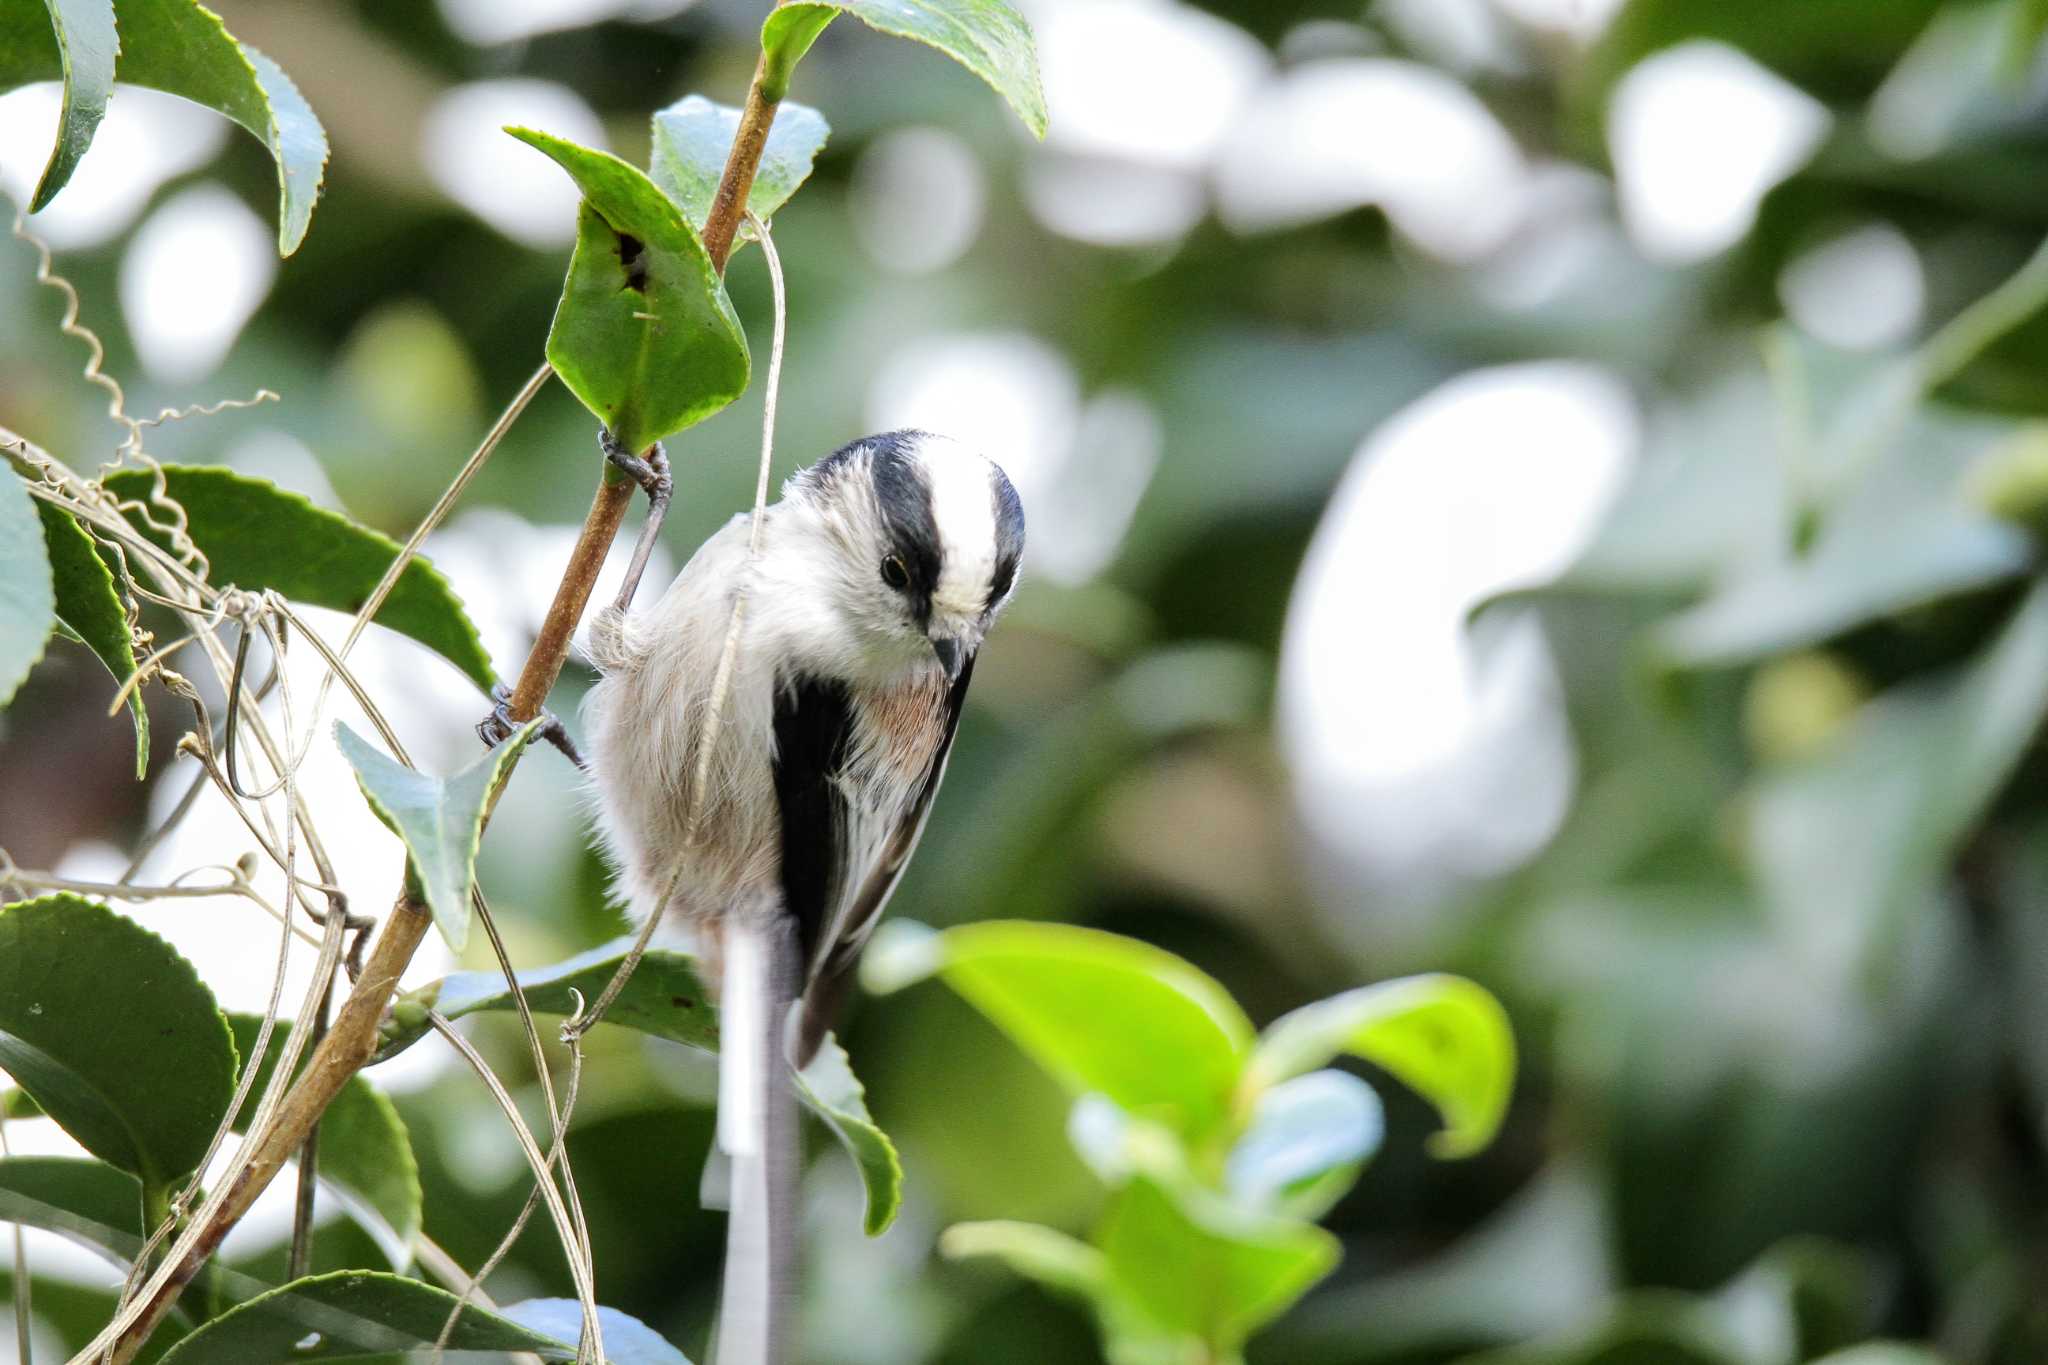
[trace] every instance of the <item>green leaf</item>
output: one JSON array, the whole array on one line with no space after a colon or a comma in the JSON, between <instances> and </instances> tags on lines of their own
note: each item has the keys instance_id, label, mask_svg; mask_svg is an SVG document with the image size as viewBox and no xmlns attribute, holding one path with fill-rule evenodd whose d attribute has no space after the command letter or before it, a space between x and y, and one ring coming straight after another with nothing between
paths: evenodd
<instances>
[{"instance_id":1,"label":"green leaf","mask_svg":"<svg viewBox=\"0 0 2048 1365\"><path fill-rule=\"evenodd\" d=\"M10 476L0 477L0 706L5 706L35 663L40 659L56 613L51 569L31 497L20 479Z\"/></svg>"},{"instance_id":2,"label":"green leaf","mask_svg":"<svg viewBox=\"0 0 2048 1365\"><path fill-rule=\"evenodd\" d=\"M627 449L638 451L724 408L747 387L751 367L745 336L715 267L678 205L641 171L616 157L522 127L506 131L551 157L569 173L583 193L575 252L547 341L546 356L571 390Z\"/></svg>"},{"instance_id":3,"label":"green leaf","mask_svg":"<svg viewBox=\"0 0 2048 1365\"><path fill-rule=\"evenodd\" d=\"M543 722L536 718L468 767L446 779L419 772L392 759L354 733L344 722L336 722L336 742L355 772L362 791L375 812L405 842L410 872L444 939L458 954L466 945L470 923L470 893L474 880L474 866L487 805L510 763Z\"/></svg>"},{"instance_id":4,"label":"green leaf","mask_svg":"<svg viewBox=\"0 0 2048 1365\"><path fill-rule=\"evenodd\" d=\"M1253 1096L1278 1082L1322 1066L1339 1054L1351 1053L1379 1066L1434 1104L1446 1128L1430 1140L1433 1152L1442 1157L1466 1156L1483 1149L1499 1126L1511 1094L1515 1068L1515 1043L1505 1011L1493 996L1471 980L1434 973L1357 989L1295 1010L1273 1023L1260 1039L1246 1077L1247 1092Z\"/></svg>"},{"instance_id":5,"label":"green leaf","mask_svg":"<svg viewBox=\"0 0 2048 1365\"><path fill-rule=\"evenodd\" d=\"M350 1078L324 1112L319 1129L318 1176L337 1193L353 1218L375 1238L395 1267L402 1270L411 1263L411 1249L422 1223L422 1198L418 1169L407 1131L392 1102L359 1075ZM257 1078L233 1124L236 1131L246 1131L290 1034L290 1024L281 1020L273 1029ZM252 1054L262 1021L257 1015L230 1014L228 1018L238 1053L245 1065ZM309 1057L301 1056L300 1071Z\"/></svg>"},{"instance_id":6,"label":"green leaf","mask_svg":"<svg viewBox=\"0 0 2048 1365\"><path fill-rule=\"evenodd\" d=\"M960 1223L945 1230L938 1245L942 1254L952 1259L987 1257L1000 1260L1015 1272L1038 1283L1093 1301L1099 1300L1107 1285L1107 1263L1099 1250L1064 1233L1041 1225L1005 1220Z\"/></svg>"},{"instance_id":7,"label":"green leaf","mask_svg":"<svg viewBox=\"0 0 2048 1365\"><path fill-rule=\"evenodd\" d=\"M160 1365L250 1365L254 1362L351 1360L431 1348L457 1298L447 1291L390 1273L351 1270L300 1279L229 1309L185 1338L164 1355ZM530 1351L549 1361L574 1360L575 1345L472 1305L464 1313L447 1345L451 1352Z\"/></svg>"},{"instance_id":8,"label":"green leaf","mask_svg":"<svg viewBox=\"0 0 2048 1365\"><path fill-rule=\"evenodd\" d=\"M841 0L837 3L798 3L778 6L763 24L762 44L771 78L786 87L788 74L835 12L848 12L876 31L922 42L953 58L1001 94L1036 137L1044 138L1048 122L1033 36L1025 19L1005 0ZM779 95L778 85L770 84L769 93Z\"/></svg>"},{"instance_id":9,"label":"green leaf","mask_svg":"<svg viewBox=\"0 0 2048 1365\"><path fill-rule=\"evenodd\" d=\"M111 0L46 0L48 17L54 31L63 80L63 100L56 145L31 198L29 212L39 212L68 181L94 136L110 98L120 44Z\"/></svg>"},{"instance_id":10,"label":"green leaf","mask_svg":"<svg viewBox=\"0 0 2048 1365\"><path fill-rule=\"evenodd\" d=\"M58 148L32 206L41 209L61 186L89 142L100 111L86 107L96 83L104 90L101 62L111 64L111 79L173 93L219 112L264 141L277 164L280 184L279 248L288 256L303 240L319 190L329 147L321 125L294 85L268 57L230 36L218 16L191 0L115 0L113 11L121 43L117 60L111 45L112 29L100 33L101 18L88 12L104 6L104 0L61 0L64 26L81 43L91 41L92 50L61 48L47 13L27 0L0 1L0 92L37 81L66 79L66 114ZM74 94L73 63L79 83Z\"/></svg>"},{"instance_id":11,"label":"green leaf","mask_svg":"<svg viewBox=\"0 0 2048 1365\"><path fill-rule=\"evenodd\" d=\"M393 540L266 482L219 467L163 465L168 495L186 510L189 536L210 561L215 587L273 588L289 599L348 613L359 610L400 549ZM406 567L374 620L440 653L487 693L496 679L475 627L446 579L426 561L416 556ZM148 503L152 476L148 470L122 470L106 477L106 486L120 498ZM165 545L169 541L134 518L136 529Z\"/></svg>"},{"instance_id":12,"label":"green leaf","mask_svg":"<svg viewBox=\"0 0 2048 1365\"><path fill-rule=\"evenodd\" d=\"M1253 1037L1251 1023L1221 985L1179 957L1133 939L1069 925L1008 921L974 923L939 933L899 920L879 934L862 967L868 989L884 993L936 973L1073 1093L1100 1092L1134 1115L1161 1118L1183 1134L1199 1133L1224 1119Z\"/></svg>"},{"instance_id":13,"label":"green leaf","mask_svg":"<svg viewBox=\"0 0 2048 1365\"><path fill-rule=\"evenodd\" d=\"M1660 623L1651 639L1659 661L1682 667L1730 666L1837 636L1874 618L1896 614L2012 578L2025 570L2032 556L2027 536L2011 525L1956 514L1897 527L1885 535L1823 541L1812 554L1747 577L1698 605Z\"/></svg>"},{"instance_id":14,"label":"green leaf","mask_svg":"<svg viewBox=\"0 0 2048 1365\"><path fill-rule=\"evenodd\" d=\"M903 1172L895 1146L874 1121L866 1105L864 1088L852 1072L847 1056L835 1037L828 1034L812 1061L795 1077L798 1096L833 1132L852 1157L861 1176L866 1194L865 1232L876 1237L889 1227L900 1208Z\"/></svg>"},{"instance_id":15,"label":"green leaf","mask_svg":"<svg viewBox=\"0 0 2048 1365\"><path fill-rule=\"evenodd\" d=\"M142 1189L136 1177L103 1162L78 1157L18 1156L0 1158L0 1220L49 1230L125 1269L139 1252L144 1242Z\"/></svg>"},{"instance_id":16,"label":"green leaf","mask_svg":"<svg viewBox=\"0 0 2048 1365\"><path fill-rule=\"evenodd\" d=\"M717 1049L717 1014L692 956L678 951L650 948L606 1014L604 1022L708 1050ZM501 971L457 972L399 997L381 1028L377 1062L389 1059L429 1032L425 1011L431 1007L451 1020L482 1011L510 1011L516 1008ZM557 963L516 973L531 1011L565 1016L582 1007L593 1005L626 955L629 940L621 939Z\"/></svg>"},{"instance_id":17,"label":"green leaf","mask_svg":"<svg viewBox=\"0 0 2048 1365\"><path fill-rule=\"evenodd\" d=\"M600 1306L597 1310L603 1336L605 1356L610 1365L691 1365L682 1353L639 1320L617 1310ZM576 1299L536 1298L500 1308L500 1316L524 1327L565 1342L576 1342L582 1327L582 1307Z\"/></svg>"},{"instance_id":18,"label":"green leaf","mask_svg":"<svg viewBox=\"0 0 2048 1365\"><path fill-rule=\"evenodd\" d=\"M71 514L52 503L36 500L54 585L56 614L102 662L118 682L126 682L138 665L126 612L114 578L92 538ZM138 780L146 776L149 747L149 723L140 687L130 691L127 703L137 736L136 773Z\"/></svg>"},{"instance_id":19,"label":"green leaf","mask_svg":"<svg viewBox=\"0 0 2048 1365\"><path fill-rule=\"evenodd\" d=\"M1969 665L1945 675L1886 692L1861 709L1830 745L1811 761L1763 778L1743 802L1747 850L1765 904L1780 924L1823 935L1831 956L1854 961L1856 945L1876 945L1923 910L1962 842L2014 771L2048 712L2048 586L2032 588L1999 637Z\"/></svg>"},{"instance_id":20,"label":"green leaf","mask_svg":"<svg viewBox=\"0 0 2048 1365\"><path fill-rule=\"evenodd\" d=\"M1217 1205L1189 1198L1191 1191L1172 1193L1149 1176L1138 1176L1114 1196L1096 1239L1104 1254L1111 1290L1152 1327L1199 1341L1217 1351L1234 1351L1253 1331L1278 1316L1336 1265L1341 1250L1335 1237L1315 1225L1294 1220L1235 1216Z\"/></svg>"},{"instance_id":21,"label":"green leaf","mask_svg":"<svg viewBox=\"0 0 2048 1365\"><path fill-rule=\"evenodd\" d=\"M1384 1114L1377 1094L1364 1082L1344 1072L1321 1070L1292 1078L1260 1093L1247 1126L1225 1162L1225 1183L1232 1197L1248 1207L1299 1218L1304 1214L1289 1198L1311 1189L1319 1200L1344 1193L1360 1165L1371 1158L1384 1136ZM1333 1191L1322 1178L1339 1172L1347 1176Z\"/></svg>"},{"instance_id":22,"label":"green leaf","mask_svg":"<svg viewBox=\"0 0 2048 1365\"><path fill-rule=\"evenodd\" d=\"M741 111L694 94L653 115L650 177L680 208L693 230L702 231L740 123ZM815 158L829 137L829 125L816 109L786 100L779 105L746 204L762 220L770 219L810 175Z\"/></svg>"},{"instance_id":23,"label":"green leaf","mask_svg":"<svg viewBox=\"0 0 2048 1365\"><path fill-rule=\"evenodd\" d=\"M197 1167L232 1097L236 1055L226 1022L192 967L158 936L102 905L65 893L0 908L0 1065L54 1120L92 1153L158 1189Z\"/></svg>"}]
</instances>

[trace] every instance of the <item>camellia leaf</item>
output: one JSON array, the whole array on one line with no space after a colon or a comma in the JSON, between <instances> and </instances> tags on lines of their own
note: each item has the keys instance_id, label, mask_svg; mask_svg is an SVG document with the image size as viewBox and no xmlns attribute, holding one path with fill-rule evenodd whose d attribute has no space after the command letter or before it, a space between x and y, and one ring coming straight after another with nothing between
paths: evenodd
<instances>
[{"instance_id":1,"label":"camellia leaf","mask_svg":"<svg viewBox=\"0 0 2048 1365\"><path fill-rule=\"evenodd\" d=\"M387 1273L350 1270L300 1279L229 1309L176 1344L161 1360L161 1365L246 1365L259 1361L334 1361L386 1356L433 1347L457 1297L423 1282ZM545 1328L532 1327L470 1303L445 1346L450 1353L529 1351L550 1362L575 1359L574 1335L565 1340ZM664 1359L650 1355L613 1354L607 1330L607 1356L632 1365L656 1365ZM602 1322L633 1321L613 1310L600 1310Z\"/></svg>"},{"instance_id":2,"label":"camellia leaf","mask_svg":"<svg viewBox=\"0 0 2048 1365\"><path fill-rule=\"evenodd\" d=\"M112 0L47 0L47 12L57 45L63 83L63 100L56 145L31 198L30 213L42 210L68 181L93 138L110 99L119 45Z\"/></svg>"},{"instance_id":3,"label":"camellia leaf","mask_svg":"<svg viewBox=\"0 0 2048 1365\"><path fill-rule=\"evenodd\" d=\"M1222 985L1175 955L1129 938L1069 925L1006 921L976 923L939 932L898 920L879 935L863 963L863 979L871 990L888 991L936 973L1073 1093L1099 1092L1134 1115L1159 1119L1183 1134L1199 1133L1224 1118L1254 1037L1250 1022Z\"/></svg>"},{"instance_id":4,"label":"camellia leaf","mask_svg":"<svg viewBox=\"0 0 2048 1365\"><path fill-rule=\"evenodd\" d=\"M700 1048L717 1049L717 1013L691 954L651 947L608 1010L603 1021ZM383 1061L405 1049L429 1030L425 1012L432 1008L451 1020L482 1011L510 1011L516 1008L501 971L456 973L399 996L382 1027L376 1060ZM627 954L630 940L622 939L553 964L521 971L516 974L532 1012L567 1016L577 1010L577 994L586 1008L596 1001Z\"/></svg>"},{"instance_id":5,"label":"camellia leaf","mask_svg":"<svg viewBox=\"0 0 2048 1365\"><path fill-rule=\"evenodd\" d=\"M1275 1318L1335 1267L1341 1252L1336 1238L1314 1224L1290 1219L1233 1216L1213 1203L1176 1196L1152 1178L1139 1175L1115 1194L1096 1237L1105 1259L1110 1289L1153 1332L1178 1335L1208 1347L1234 1351L1254 1330Z\"/></svg>"},{"instance_id":6,"label":"camellia leaf","mask_svg":"<svg viewBox=\"0 0 2048 1365\"><path fill-rule=\"evenodd\" d=\"M55 602L51 569L33 502L23 482L12 475L0 475L0 707L6 704L42 654L55 617Z\"/></svg>"},{"instance_id":7,"label":"camellia leaf","mask_svg":"<svg viewBox=\"0 0 2048 1365\"><path fill-rule=\"evenodd\" d=\"M79 1157L17 1156L0 1159L0 1220L51 1231L125 1269L140 1251L144 1241L141 1185L134 1176L103 1162Z\"/></svg>"},{"instance_id":8,"label":"camellia leaf","mask_svg":"<svg viewBox=\"0 0 2048 1365\"><path fill-rule=\"evenodd\" d=\"M92 538L71 514L49 502L37 500L53 582L57 615L102 662L118 682L125 682L135 671L138 663L126 612L114 578ZM130 691L127 705L134 723L137 745L136 773L139 780L147 774L149 719L138 687Z\"/></svg>"},{"instance_id":9,"label":"camellia leaf","mask_svg":"<svg viewBox=\"0 0 2048 1365\"><path fill-rule=\"evenodd\" d=\"M576 247L546 345L546 355L562 379L622 445L636 452L717 412L746 389L751 365L743 331L708 254L678 205L641 171L618 158L529 129L509 128L509 133L551 157L570 174L583 194Z\"/></svg>"},{"instance_id":10,"label":"camellia leaf","mask_svg":"<svg viewBox=\"0 0 2048 1365\"><path fill-rule=\"evenodd\" d=\"M1048 122L1033 36L1025 19L1005 0L840 0L836 3L796 3L779 5L763 24L762 43L769 74L768 94L778 98L790 71L836 12L848 12L878 32L917 40L944 52L993 87L1009 104L1035 136L1044 138Z\"/></svg>"},{"instance_id":11,"label":"camellia leaf","mask_svg":"<svg viewBox=\"0 0 2048 1365\"><path fill-rule=\"evenodd\" d=\"M230 36L219 17L192 0L115 0L108 15L106 0L60 0L48 9L30 0L0 0L0 93L34 81L65 80L65 112L56 149L31 206L40 210L64 184L89 142L106 102L106 82L114 79L178 95L219 112L265 142L277 164L280 184L279 248L288 256L304 237L319 190L329 148L323 128L294 85L268 57Z\"/></svg>"},{"instance_id":12,"label":"camellia leaf","mask_svg":"<svg viewBox=\"0 0 2048 1365\"><path fill-rule=\"evenodd\" d=\"M338 1193L351 1215L376 1239L397 1270L410 1266L412 1244L422 1225L422 1196L417 1164L403 1123L391 1101L358 1075L350 1078L324 1112L319 1127L318 1176ZM256 1081L233 1124L236 1131L246 1131L290 1033L290 1024L281 1021L273 1028ZM262 1019L251 1014L228 1015L238 1053L245 1064L253 1054Z\"/></svg>"},{"instance_id":13,"label":"camellia leaf","mask_svg":"<svg viewBox=\"0 0 2048 1365\"><path fill-rule=\"evenodd\" d=\"M400 549L391 539L266 482L221 467L162 465L169 496L186 510L189 536L209 560L215 587L270 588L293 600L352 614L362 606ZM487 693L496 679L488 656L460 600L440 573L417 556L406 567L374 620L440 653ZM153 479L149 470L121 470L106 477L106 487L122 499L148 502ZM135 528L164 545L169 542L134 516Z\"/></svg>"},{"instance_id":14,"label":"camellia leaf","mask_svg":"<svg viewBox=\"0 0 2048 1365\"><path fill-rule=\"evenodd\" d=\"M603 1335L605 1357L609 1365L691 1365L684 1354L639 1320L621 1311L599 1306L598 1315ZM505 1306L498 1310L502 1317L521 1326L565 1342L576 1342L582 1327L582 1307L576 1299L536 1298Z\"/></svg>"},{"instance_id":15,"label":"camellia leaf","mask_svg":"<svg viewBox=\"0 0 2048 1365\"><path fill-rule=\"evenodd\" d=\"M1493 996L1471 980L1434 973L1364 987L1297 1009L1274 1022L1260 1039L1245 1078L1246 1094L1254 1096L1282 1081L1320 1067L1340 1054L1351 1053L1379 1066L1435 1105L1446 1127L1431 1139L1432 1151L1443 1157L1467 1156L1486 1146L1499 1126L1511 1094L1515 1067L1515 1042L1504 1010Z\"/></svg>"},{"instance_id":16,"label":"camellia leaf","mask_svg":"<svg viewBox=\"0 0 2048 1365\"><path fill-rule=\"evenodd\" d=\"M652 116L651 179L681 208L690 225L701 233L741 120L741 110L693 94ZM810 175L815 158L829 137L829 127L818 110L787 100L781 102L747 199L747 207L764 220L782 206Z\"/></svg>"},{"instance_id":17,"label":"camellia leaf","mask_svg":"<svg viewBox=\"0 0 2048 1365\"><path fill-rule=\"evenodd\" d=\"M866 1194L865 1230L869 1236L879 1236L892 1223L901 1204L902 1168L894 1144L872 1119L865 1102L865 1089L852 1072L847 1055L834 1037L828 1034L812 1061L796 1077L798 1096L825 1122L853 1158L861 1176Z\"/></svg>"},{"instance_id":18,"label":"camellia leaf","mask_svg":"<svg viewBox=\"0 0 2048 1365\"><path fill-rule=\"evenodd\" d=\"M1225 1181L1232 1197L1252 1208L1294 1216L1303 1215L1287 1198L1334 1172L1353 1172L1377 1150L1384 1135L1384 1113L1377 1094L1363 1080L1339 1071L1323 1070L1297 1076L1261 1092L1248 1124L1225 1162Z\"/></svg>"},{"instance_id":19,"label":"camellia leaf","mask_svg":"<svg viewBox=\"0 0 2048 1365\"><path fill-rule=\"evenodd\" d=\"M998 1260L1032 1281L1093 1301L1099 1298L1107 1282L1107 1265L1099 1250L1058 1230L1034 1224L1005 1220L960 1223L945 1230L938 1243L942 1254L953 1259L988 1257Z\"/></svg>"},{"instance_id":20,"label":"camellia leaf","mask_svg":"<svg viewBox=\"0 0 2048 1365\"><path fill-rule=\"evenodd\" d=\"M831 1129L855 1161L867 1193L866 1229L873 1236L888 1228L901 1203L902 1170L895 1146L867 1112L864 1091L836 1040L829 1034L811 1064L796 1077L797 1095ZM656 947L646 953L604 1017L604 1021L707 1050L717 1049L718 1015L691 954ZM396 1055L429 1031L425 1013L431 1008L450 1020L485 1011L510 1011L517 1008L501 972L459 972L398 997L381 1028L377 1061ZM629 943L624 938L557 963L516 973L531 1010L543 1014L568 1014L595 1003L626 955Z\"/></svg>"},{"instance_id":21,"label":"camellia leaf","mask_svg":"<svg viewBox=\"0 0 2048 1365\"><path fill-rule=\"evenodd\" d=\"M466 945L470 922L470 891L486 807L509 764L543 722L536 718L468 767L446 779L419 772L392 759L354 733L345 723L336 722L336 740L374 811L405 842L410 872L444 939L458 954Z\"/></svg>"},{"instance_id":22,"label":"camellia leaf","mask_svg":"<svg viewBox=\"0 0 2048 1365\"><path fill-rule=\"evenodd\" d=\"M90 1152L160 1191L198 1165L232 1097L236 1055L226 1022L193 968L162 939L111 909L67 893L0 908L0 1064L49 1116Z\"/></svg>"}]
</instances>

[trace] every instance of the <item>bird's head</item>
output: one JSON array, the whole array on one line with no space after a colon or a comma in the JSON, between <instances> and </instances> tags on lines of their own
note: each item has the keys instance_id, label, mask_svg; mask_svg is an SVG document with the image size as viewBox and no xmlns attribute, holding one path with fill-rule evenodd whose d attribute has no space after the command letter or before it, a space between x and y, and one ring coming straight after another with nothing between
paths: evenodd
<instances>
[{"instance_id":1,"label":"bird's head","mask_svg":"<svg viewBox=\"0 0 2048 1365\"><path fill-rule=\"evenodd\" d=\"M868 646L906 659L933 660L953 679L967 666L1014 588L1024 543L1024 516L1016 492L1002 468L953 439L919 431L896 431L854 441L793 478L786 494L810 512L830 549L829 590Z\"/></svg>"}]
</instances>

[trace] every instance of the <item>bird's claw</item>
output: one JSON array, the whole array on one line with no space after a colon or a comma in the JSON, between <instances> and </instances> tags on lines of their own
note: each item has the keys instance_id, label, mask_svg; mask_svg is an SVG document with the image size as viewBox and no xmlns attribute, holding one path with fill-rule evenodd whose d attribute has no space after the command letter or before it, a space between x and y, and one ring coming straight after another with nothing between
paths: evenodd
<instances>
[{"instance_id":1,"label":"bird's claw","mask_svg":"<svg viewBox=\"0 0 2048 1365\"><path fill-rule=\"evenodd\" d=\"M476 725L476 732L487 749L494 749L524 727L524 723L513 717L510 710L511 692L502 682L493 686L492 694L495 704L491 712ZM540 714L541 723L537 733L556 747L580 769L587 766L583 757L558 717L543 709Z\"/></svg>"},{"instance_id":2,"label":"bird's claw","mask_svg":"<svg viewBox=\"0 0 2048 1365\"><path fill-rule=\"evenodd\" d=\"M637 455L617 442L609 430L601 427L599 435L600 446L607 460L631 477L657 507L665 507L671 495L673 486L669 463L664 450L658 442L650 446L645 456Z\"/></svg>"}]
</instances>

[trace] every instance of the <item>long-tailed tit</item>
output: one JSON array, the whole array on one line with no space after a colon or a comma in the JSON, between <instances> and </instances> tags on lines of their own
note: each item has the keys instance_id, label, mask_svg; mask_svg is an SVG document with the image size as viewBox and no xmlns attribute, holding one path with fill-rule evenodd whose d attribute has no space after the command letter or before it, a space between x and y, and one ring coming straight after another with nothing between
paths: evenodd
<instances>
[{"instance_id":1,"label":"long-tailed tit","mask_svg":"<svg viewBox=\"0 0 2048 1365\"><path fill-rule=\"evenodd\" d=\"M695 929L720 999L722 1044L718 1144L732 1158L726 1304L720 1327L720 1362L772 1365L783 1357L775 1295L786 1293L793 1254L794 1111L780 1063L806 1064L831 1024L858 956L915 848L943 773L980 643L1013 590L1023 546L1024 516L1013 486L998 466L947 437L904 430L855 441L793 477L765 514L757 553L749 555L750 517L738 516L703 544L652 610L631 615L610 607L593 621L592 652L603 676L584 706L597 827L634 916L661 915ZM743 613L720 718L706 730L736 600ZM802 1005L785 1040L792 1002Z\"/></svg>"}]
</instances>

